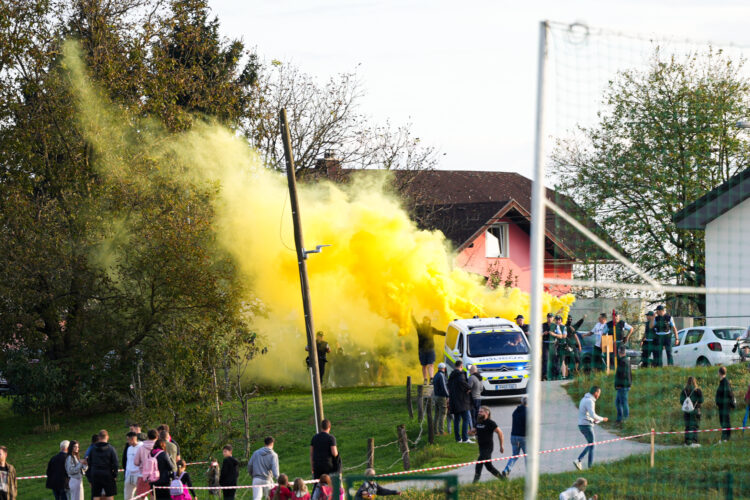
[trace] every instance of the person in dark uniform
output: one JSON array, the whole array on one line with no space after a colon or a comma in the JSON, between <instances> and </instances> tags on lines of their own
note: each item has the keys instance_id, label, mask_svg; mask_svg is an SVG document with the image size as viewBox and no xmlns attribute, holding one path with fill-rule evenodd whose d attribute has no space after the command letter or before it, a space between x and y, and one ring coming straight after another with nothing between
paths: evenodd
<instances>
[{"instance_id":1,"label":"person in dark uniform","mask_svg":"<svg viewBox=\"0 0 750 500\"><path fill-rule=\"evenodd\" d=\"M656 308L656 314L654 320L654 325L657 342L655 342L654 357L655 366L662 366L662 357L661 355L662 347L666 352L668 366L673 366L672 345L672 333L675 339L674 346L679 344L678 334L672 317L666 313L665 305L658 305Z\"/></svg>"},{"instance_id":2,"label":"person in dark uniform","mask_svg":"<svg viewBox=\"0 0 750 500\"><path fill-rule=\"evenodd\" d=\"M552 375L553 379L559 379L562 375L562 363L566 353L567 341L567 332L566 327L562 322L562 318L559 314L554 317L554 325L548 334L555 339Z\"/></svg>"},{"instance_id":3,"label":"person in dark uniform","mask_svg":"<svg viewBox=\"0 0 750 500\"><path fill-rule=\"evenodd\" d=\"M547 315L547 321L542 326L542 380L547 380L550 378L551 366L551 362L549 352L550 348L554 343L554 339L549 335L550 329L554 326L553 319L555 314L549 313Z\"/></svg>"},{"instance_id":4,"label":"person in dark uniform","mask_svg":"<svg viewBox=\"0 0 750 500\"><path fill-rule=\"evenodd\" d=\"M574 324L572 324L572 319L569 315L566 324L566 332L567 330L566 344L564 356L564 361L567 368L567 378L572 378L574 372L577 373L579 369L581 357L582 347L579 338L577 334L577 330L582 324L585 319L586 315Z\"/></svg>"},{"instance_id":5,"label":"person in dark uniform","mask_svg":"<svg viewBox=\"0 0 750 500\"><path fill-rule=\"evenodd\" d=\"M486 406L481 406L478 412L478 420L474 428L469 434L476 435L479 452L478 461L491 459L494 447L494 435L497 434L500 445L500 452L504 454L503 433L497 425L491 418L491 410ZM476 464L475 469L474 483L479 481L483 466L496 477L506 479L494 466L491 462Z\"/></svg>"},{"instance_id":6,"label":"person in dark uniform","mask_svg":"<svg viewBox=\"0 0 750 500\"><path fill-rule=\"evenodd\" d=\"M654 323L655 315L654 311L648 311L646 315L645 329L642 341L642 346L641 367L648 367L657 341L656 339ZM652 366L655 366L655 359L651 360Z\"/></svg>"},{"instance_id":7,"label":"person in dark uniform","mask_svg":"<svg viewBox=\"0 0 750 500\"><path fill-rule=\"evenodd\" d=\"M519 314L516 318L516 323L519 328L526 334L528 335L529 331L529 325L525 324L525 320L524 316Z\"/></svg>"},{"instance_id":8,"label":"person in dark uniform","mask_svg":"<svg viewBox=\"0 0 750 500\"><path fill-rule=\"evenodd\" d=\"M615 332L615 353L619 345L624 343L627 344L633 332L633 327L621 319L620 313L616 312L615 315L615 323L611 320L607 322L608 332Z\"/></svg>"},{"instance_id":9,"label":"person in dark uniform","mask_svg":"<svg viewBox=\"0 0 750 500\"><path fill-rule=\"evenodd\" d=\"M418 354L424 380L425 386L432 380L434 373L434 363L436 358L435 354L434 335L446 336L445 332L432 327L430 317L424 316L422 323L418 323L415 317L412 314L412 321L417 332L418 340Z\"/></svg>"},{"instance_id":10,"label":"person in dark uniform","mask_svg":"<svg viewBox=\"0 0 750 500\"><path fill-rule=\"evenodd\" d=\"M318 359L319 375L322 384L323 380L325 371L325 366L327 362L327 354L331 352L330 346L324 339L324 335L323 331L318 331L316 335L316 347ZM304 350L309 351L308 345ZM309 356L307 360L309 366Z\"/></svg>"}]
</instances>

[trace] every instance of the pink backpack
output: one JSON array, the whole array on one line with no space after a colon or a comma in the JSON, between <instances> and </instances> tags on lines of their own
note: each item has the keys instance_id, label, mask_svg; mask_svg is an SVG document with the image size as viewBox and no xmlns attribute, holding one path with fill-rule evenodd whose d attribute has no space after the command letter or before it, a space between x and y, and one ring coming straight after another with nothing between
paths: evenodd
<instances>
[{"instance_id":1,"label":"pink backpack","mask_svg":"<svg viewBox=\"0 0 750 500\"><path fill-rule=\"evenodd\" d=\"M143 474L143 480L147 482L152 483L158 481L160 477L158 466L157 458L159 454L163 453L163 450L158 450L157 454L152 454L149 452L145 460L145 464Z\"/></svg>"}]
</instances>

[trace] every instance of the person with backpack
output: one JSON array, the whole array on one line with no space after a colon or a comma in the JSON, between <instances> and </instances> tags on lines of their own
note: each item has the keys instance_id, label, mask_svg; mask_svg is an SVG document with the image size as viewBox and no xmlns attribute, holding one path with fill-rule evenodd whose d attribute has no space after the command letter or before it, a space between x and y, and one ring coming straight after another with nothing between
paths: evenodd
<instances>
[{"instance_id":1,"label":"person with backpack","mask_svg":"<svg viewBox=\"0 0 750 500\"><path fill-rule=\"evenodd\" d=\"M150 454L158 437L158 432L154 429L152 429L147 432L147 438L137 450L134 460L134 465L139 468L140 474L137 480L136 492L136 496L143 494L151 490L150 483L144 478L148 469L151 473L155 468L158 470L155 463L152 463Z\"/></svg>"},{"instance_id":2,"label":"person with backpack","mask_svg":"<svg viewBox=\"0 0 750 500\"><path fill-rule=\"evenodd\" d=\"M290 488L288 476L285 474L280 474L278 477L278 484L270 490L269 497L267 497L271 500L292 500L292 492Z\"/></svg>"},{"instance_id":3,"label":"person with backpack","mask_svg":"<svg viewBox=\"0 0 750 500\"><path fill-rule=\"evenodd\" d=\"M171 500L198 500L193 487L191 478L188 472L186 472L186 463L183 459L179 459L176 465L177 469L170 484L170 490Z\"/></svg>"},{"instance_id":4,"label":"person with backpack","mask_svg":"<svg viewBox=\"0 0 750 500\"><path fill-rule=\"evenodd\" d=\"M152 488L156 487L156 500L171 500L171 480L175 471L171 460L166 451L166 444L164 440L160 438L155 441L152 449L149 454L150 461L147 462L147 470L144 479L147 480ZM155 464L156 470L153 469Z\"/></svg>"},{"instance_id":5,"label":"person with backpack","mask_svg":"<svg viewBox=\"0 0 750 500\"><path fill-rule=\"evenodd\" d=\"M730 383L726 376L726 367L720 366L718 371L719 375L719 385L716 392L715 399L716 406L718 410L720 423L722 430L721 441L728 441L731 436L731 430L730 411L736 407L736 401Z\"/></svg>"},{"instance_id":6,"label":"person with backpack","mask_svg":"<svg viewBox=\"0 0 750 500\"><path fill-rule=\"evenodd\" d=\"M98 434L98 440L91 451L87 460L88 466L88 477L91 482L92 494L93 499L108 500L113 500L116 493L116 480L118 473L118 456L113 446L108 443L109 436L107 430L101 430Z\"/></svg>"},{"instance_id":7,"label":"person with backpack","mask_svg":"<svg viewBox=\"0 0 750 500\"><path fill-rule=\"evenodd\" d=\"M312 497L312 500L332 500L333 494L332 482L328 474L322 474L319 479L319 482L314 490Z\"/></svg>"},{"instance_id":8,"label":"person with backpack","mask_svg":"<svg viewBox=\"0 0 750 500\"><path fill-rule=\"evenodd\" d=\"M685 446L697 447L701 445L698 442L698 432L701 415L701 407L704 400L702 392L696 380L693 376L688 376L685 388L681 391L680 398L681 407L683 414L685 425Z\"/></svg>"}]
</instances>

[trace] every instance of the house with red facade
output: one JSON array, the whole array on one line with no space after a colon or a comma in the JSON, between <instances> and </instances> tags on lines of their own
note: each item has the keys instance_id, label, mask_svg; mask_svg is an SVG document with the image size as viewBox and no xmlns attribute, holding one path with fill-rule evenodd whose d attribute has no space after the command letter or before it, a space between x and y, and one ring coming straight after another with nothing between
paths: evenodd
<instances>
[{"instance_id":1,"label":"house with red facade","mask_svg":"<svg viewBox=\"0 0 750 500\"><path fill-rule=\"evenodd\" d=\"M530 248L531 202L532 180L514 172L428 170L416 171L395 170L393 183L397 191L409 199L413 215L421 229L441 230L456 252L455 265L501 285L508 283L528 292L531 284ZM544 275L549 278L572 279L574 264L608 259L603 252L560 217L548 210L546 220ZM583 222L586 226L616 247L595 223L583 215L580 208L569 198L547 189L547 197ZM337 160L326 158L319 161L311 176L344 182L354 170L341 169ZM571 291L569 286L546 286L545 290L557 296Z\"/></svg>"}]
</instances>

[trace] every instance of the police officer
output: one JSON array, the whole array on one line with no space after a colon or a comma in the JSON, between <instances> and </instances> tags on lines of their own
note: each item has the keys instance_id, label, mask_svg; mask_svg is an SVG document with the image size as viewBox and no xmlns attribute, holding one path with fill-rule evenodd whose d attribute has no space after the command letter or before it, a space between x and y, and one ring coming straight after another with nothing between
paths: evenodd
<instances>
[{"instance_id":1,"label":"police officer","mask_svg":"<svg viewBox=\"0 0 750 500\"><path fill-rule=\"evenodd\" d=\"M550 348L555 342L549 333L554 326L553 319L555 314L549 313L547 315L547 321L542 326L542 363L543 369L542 376L542 380L548 380L550 377L551 367L550 352L549 354ZM554 349L552 354L554 357Z\"/></svg>"},{"instance_id":2,"label":"police officer","mask_svg":"<svg viewBox=\"0 0 750 500\"><path fill-rule=\"evenodd\" d=\"M666 313L666 309L664 305L658 305L656 309L656 314L654 320L655 335L657 340L655 342L654 357L655 366L662 366L662 357L661 352L663 347L666 351L668 366L673 366L672 345L671 337L673 333L675 339L674 346L679 344L678 334L672 316Z\"/></svg>"},{"instance_id":3,"label":"police officer","mask_svg":"<svg viewBox=\"0 0 750 500\"><path fill-rule=\"evenodd\" d=\"M567 374L567 378L572 378L574 370L576 373L579 369L580 359L580 355L582 348L577 332L577 328L581 326L586 316L585 316L573 325L571 324L573 319L569 316L566 323L566 334L567 332L564 360L568 372Z\"/></svg>"},{"instance_id":4,"label":"police officer","mask_svg":"<svg viewBox=\"0 0 750 500\"><path fill-rule=\"evenodd\" d=\"M655 313L652 311L648 311L646 315L645 329L642 341L642 346L641 367L648 367L650 359L655 348L656 338L654 324Z\"/></svg>"},{"instance_id":5,"label":"police officer","mask_svg":"<svg viewBox=\"0 0 750 500\"><path fill-rule=\"evenodd\" d=\"M567 341L567 331L566 327L562 322L562 318L559 314L554 317L555 324L549 334L555 339L555 352L553 376L557 380L562 374L562 363L566 353Z\"/></svg>"},{"instance_id":6,"label":"police officer","mask_svg":"<svg viewBox=\"0 0 750 500\"><path fill-rule=\"evenodd\" d=\"M615 349L615 353L620 344L628 342L633 331L633 327L623 320L622 321L620 313L615 312L615 323L611 320L607 322L607 326L610 333L614 331L615 333L615 340L616 344Z\"/></svg>"},{"instance_id":7,"label":"police officer","mask_svg":"<svg viewBox=\"0 0 750 500\"><path fill-rule=\"evenodd\" d=\"M529 325L525 324L525 320L524 316L519 314L516 318L516 323L519 328L526 334L528 335L529 329Z\"/></svg>"}]
</instances>

